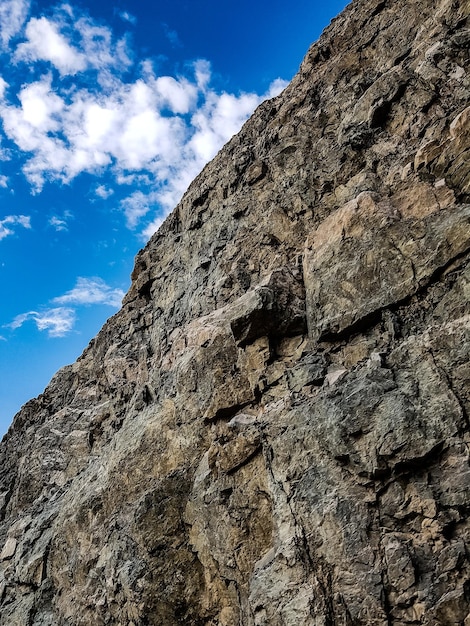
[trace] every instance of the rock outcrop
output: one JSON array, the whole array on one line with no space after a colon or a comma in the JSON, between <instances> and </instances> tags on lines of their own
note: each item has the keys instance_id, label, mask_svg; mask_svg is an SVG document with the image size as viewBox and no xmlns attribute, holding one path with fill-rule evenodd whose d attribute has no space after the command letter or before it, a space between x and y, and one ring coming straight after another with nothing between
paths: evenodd
<instances>
[{"instance_id":1,"label":"rock outcrop","mask_svg":"<svg viewBox=\"0 0 470 626\"><path fill-rule=\"evenodd\" d=\"M310 49L296 77L279 98L263 103L242 129L193 182L183 199L137 258L130 288L120 312L112 317L76 363L58 372L42 395L24 405L0 447L0 622L1 626L124 625L290 626L443 624L470 626L469 504L470 322L470 4L469 0L354 0Z\"/></svg>"}]
</instances>

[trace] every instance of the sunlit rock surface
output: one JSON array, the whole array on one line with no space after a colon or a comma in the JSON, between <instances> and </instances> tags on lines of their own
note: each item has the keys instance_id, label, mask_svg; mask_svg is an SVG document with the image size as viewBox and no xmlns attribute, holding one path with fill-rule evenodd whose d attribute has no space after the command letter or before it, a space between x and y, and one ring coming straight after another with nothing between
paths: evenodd
<instances>
[{"instance_id":1,"label":"sunlit rock surface","mask_svg":"<svg viewBox=\"0 0 470 626\"><path fill-rule=\"evenodd\" d=\"M120 312L110 320L76 363L59 371L43 394L23 407L0 446L0 625L5 626L173 626L304 626L470 625L469 539L470 287L470 2L466 0L354 0L310 49L297 75L281 96L265 103L192 184L183 199L136 260L132 285Z\"/></svg>"}]
</instances>

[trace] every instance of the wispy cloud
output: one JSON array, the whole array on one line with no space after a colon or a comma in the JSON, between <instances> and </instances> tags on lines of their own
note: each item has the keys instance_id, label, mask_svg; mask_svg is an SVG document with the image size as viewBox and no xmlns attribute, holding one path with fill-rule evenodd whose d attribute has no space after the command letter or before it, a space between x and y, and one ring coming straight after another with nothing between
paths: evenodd
<instances>
[{"instance_id":1,"label":"wispy cloud","mask_svg":"<svg viewBox=\"0 0 470 626\"><path fill-rule=\"evenodd\" d=\"M119 308L125 293L120 289L113 289L100 278L87 278L79 277L74 288L62 295L51 300L50 304L59 306L42 307L37 311L33 310L16 316L12 322L3 326L12 330L20 329L25 323L33 321L39 331L47 331L50 337L62 337L73 331L77 318L77 306L106 305L115 308Z\"/></svg>"},{"instance_id":2,"label":"wispy cloud","mask_svg":"<svg viewBox=\"0 0 470 626\"><path fill-rule=\"evenodd\" d=\"M59 307L57 308L52 308L41 311L31 311L19 315L7 326L14 330L22 326L29 321L33 321L36 325L39 331L47 331L50 337L62 337L69 333L73 328L76 318L76 314L74 309L65 307Z\"/></svg>"},{"instance_id":3,"label":"wispy cloud","mask_svg":"<svg viewBox=\"0 0 470 626\"><path fill-rule=\"evenodd\" d=\"M121 302L125 294L121 289L114 289L109 286L100 278L87 278L79 277L74 288L61 296L54 298L52 302L56 304L85 305L98 304L102 304L118 308L121 306Z\"/></svg>"},{"instance_id":4,"label":"wispy cloud","mask_svg":"<svg viewBox=\"0 0 470 626\"><path fill-rule=\"evenodd\" d=\"M125 22L127 22L133 25L137 24L137 18L133 15L126 11L120 11L122 12L118 12L119 17Z\"/></svg>"},{"instance_id":5,"label":"wispy cloud","mask_svg":"<svg viewBox=\"0 0 470 626\"><path fill-rule=\"evenodd\" d=\"M68 231L68 225L66 220L57 216L52 216L49 220L48 224L58 232L63 232Z\"/></svg>"},{"instance_id":6,"label":"wispy cloud","mask_svg":"<svg viewBox=\"0 0 470 626\"><path fill-rule=\"evenodd\" d=\"M30 217L22 215L10 215L0 220L0 240L1 240L10 235L14 234L16 227L20 226L21 228L31 229Z\"/></svg>"},{"instance_id":7,"label":"wispy cloud","mask_svg":"<svg viewBox=\"0 0 470 626\"><path fill-rule=\"evenodd\" d=\"M8 177L4 175L0 175L0 187L4 188L8 188Z\"/></svg>"}]
</instances>

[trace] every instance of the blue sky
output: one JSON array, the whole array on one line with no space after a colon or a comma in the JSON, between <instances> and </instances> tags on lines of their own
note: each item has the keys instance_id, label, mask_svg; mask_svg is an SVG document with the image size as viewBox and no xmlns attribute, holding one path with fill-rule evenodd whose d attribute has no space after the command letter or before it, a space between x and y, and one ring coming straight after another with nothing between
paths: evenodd
<instances>
[{"instance_id":1,"label":"blue sky","mask_svg":"<svg viewBox=\"0 0 470 626\"><path fill-rule=\"evenodd\" d=\"M237 0L221 2L206 0L115 1L56 3L44 1L0 0L0 286L2 297L0 312L0 436L23 403L42 392L56 370L77 358L108 317L116 312L128 285L135 255L177 202L192 179L234 133L263 99L277 94L294 75L308 47L347 2Z\"/></svg>"}]
</instances>

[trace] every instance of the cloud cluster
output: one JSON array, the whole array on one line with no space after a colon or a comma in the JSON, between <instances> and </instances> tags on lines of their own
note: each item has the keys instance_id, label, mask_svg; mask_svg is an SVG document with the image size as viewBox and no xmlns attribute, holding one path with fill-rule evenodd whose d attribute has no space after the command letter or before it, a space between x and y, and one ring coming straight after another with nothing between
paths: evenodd
<instances>
[{"instance_id":1,"label":"cloud cluster","mask_svg":"<svg viewBox=\"0 0 470 626\"><path fill-rule=\"evenodd\" d=\"M19 226L27 229L31 229L30 217L22 215L10 215L0 220L0 240L1 240L10 235L13 235L15 231L15 228Z\"/></svg>"},{"instance_id":2,"label":"cloud cluster","mask_svg":"<svg viewBox=\"0 0 470 626\"><path fill-rule=\"evenodd\" d=\"M18 87L8 83L8 72L4 72L0 92L0 117L7 138L23 158L23 171L36 193L40 192L46 181L69 182L84 171L99 176L111 173L116 185L133 185L133 192L122 204L128 228L144 230L148 236L175 205L193 178L239 128L261 101L280 92L285 85L284 81L276 80L265 95L220 93L211 86L211 70L208 61L196 61L185 76L158 76L149 60L133 65L126 37L116 40L109 28L97 24L88 16L78 16L70 4L61 5L51 17L25 17L29 3L19 0L7 0L16 9L18 17L14 26L0 16L1 39L11 45L16 35L24 37L12 49L10 61L24 71L24 79ZM96 190L98 197L105 198L110 194L109 186L101 185ZM120 18L132 24L132 16L122 13Z\"/></svg>"},{"instance_id":3,"label":"cloud cluster","mask_svg":"<svg viewBox=\"0 0 470 626\"><path fill-rule=\"evenodd\" d=\"M50 337L63 337L73 330L77 317L76 308L71 307L94 305L106 305L116 308L120 307L124 292L120 289L114 289L109 286L101 279L96 277L90 278L79 277L74 288L63 295L52 299L51 304L60 306L47 307L39 311L30 311L18 315L7 327L15 331L29 321L33 321L39 331L47 331Z\"/></svg>"}]
</instances>

